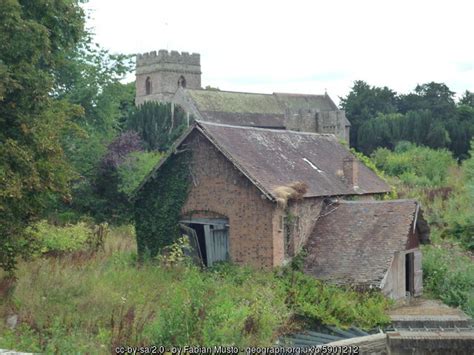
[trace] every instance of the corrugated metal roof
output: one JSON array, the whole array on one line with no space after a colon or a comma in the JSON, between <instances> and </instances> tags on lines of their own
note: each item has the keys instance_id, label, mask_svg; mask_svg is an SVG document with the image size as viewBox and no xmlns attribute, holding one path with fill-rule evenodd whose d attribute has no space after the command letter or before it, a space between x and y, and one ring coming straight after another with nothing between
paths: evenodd
<instances>
[{"instance_id":1,"label":"corrugated metal roof","mask_svg":"<svg viewBox=\"0 0 474 355\"><path fill-rule=\"evenodd\" d=\"M294 346L304 348L312 346L325 344L337 341L356 337L369 335L369 333L355 327L352 327L346 330L329 326L321 326L317 331L307 330L292 334L289 334L279 338L276 345L288 347L289 346Z\"/></svg>"}]
</instances>

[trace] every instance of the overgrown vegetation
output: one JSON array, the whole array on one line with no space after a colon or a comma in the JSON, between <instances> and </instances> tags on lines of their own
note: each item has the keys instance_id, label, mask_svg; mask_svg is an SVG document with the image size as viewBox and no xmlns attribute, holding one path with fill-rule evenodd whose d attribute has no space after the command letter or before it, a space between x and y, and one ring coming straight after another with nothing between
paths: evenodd
<instances>
[{"instance_id":1,"label":"overgrown vegetation","mask_svg":"<svg viewBox=\"0 0 474 355\"><path fill-rule=\"evenodd\" d=\"M148 255L152 256L156 256L162 248L173 243L176 239L180 237L179 222L182 208L188 195L190 180L189 172L190 152L182 152L178 154L171 154L169 158L159 170L145 184L137 193L135 200L135 225L137 233L137 242L138 252L140 256Z\"/></svg>"},{"instance_id":2,"label":"overgrown vegetation","mask_svg":"<svg viewBox=\"0 0 474 355\"><path fill-rule=\"evenodd\" d=\"M447 149L435 150L405 142L400 142L393 151L384 148L379 148L372 154L372 158L378 168L384 171L394 185L402 198L415 198L421 201L425 216L430 224L432 244L423 247L423 256L424 284L426 295L438 298L452 306L460 307L470 315L474 315L473 307L474 301L474 264L472 252L474 248L474 158L466 159L460 167ZM474 154L471 149L470 154Z\"/></svg>"},{"instance_id":3,"label":"overgrown vegetation","mask_svg":"<svg viewBox=\"0 0 474 355\"><path fill-rule=\"evenodd\" d=\"M0 304L0 316L18 315L18 323L14 329L9 329L6 324L0 322L0 348L51 353L85 353L108 352L116 346L126 344L133 346L152 344L174 346L194 344L205 346L232 344L239 346L260 345L272 345L280 334L300 328L308 322L321 322L341 326L355 325L368 329L387 323L386 310L388 302L378 294L363 294L326 285L295 270L260 271L247 267L219 264L209 270L201 270L176 257L172 263L150 259L138 266L134 238L129 228L114 228L103 250L93 254L76 252L20 263L17 274L19 279ZM5 286L0 291L5 293Z\"/></svg>"}]
</instances>

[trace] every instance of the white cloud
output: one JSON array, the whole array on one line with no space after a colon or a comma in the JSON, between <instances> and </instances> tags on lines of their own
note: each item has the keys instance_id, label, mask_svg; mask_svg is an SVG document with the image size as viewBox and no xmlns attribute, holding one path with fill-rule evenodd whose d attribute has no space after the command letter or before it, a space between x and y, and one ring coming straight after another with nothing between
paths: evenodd
<instances>
[{"instance_id":1,"label":"white cloud","mask_svg":"<svg viewBox=\"0 0 474 355\"><path fill-rule=\"evenodd\" d=\"M474 48L472 44L474 3L470 1L370 1L366 0L352 1L250 1L246 0L232 1L191 0L161 1L90 0L86 7L92 11L89 25L95 29L96 39L102 46L114 52L139 53L163 48L200 53L204 85L218 86L222 89L247 91L324 93L325 87L334 99L347 94L354 80L361 79L372 85L385 85L397 91L408 92L418 84L433 81L444 82L454 91L474 90Z\"/></svg>"}]
</instances>

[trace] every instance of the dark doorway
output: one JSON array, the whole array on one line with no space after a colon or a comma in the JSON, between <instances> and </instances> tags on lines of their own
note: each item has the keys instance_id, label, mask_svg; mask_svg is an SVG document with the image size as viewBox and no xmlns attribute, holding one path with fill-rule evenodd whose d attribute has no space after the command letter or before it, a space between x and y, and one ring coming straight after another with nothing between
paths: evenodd
<instances>
[{"instance_id":1,"label":"dark doorway","mask_svg":"<svg viewBox=\"0 0 474 355\"><path fill-rule=\"evenodd\" d=\"M197 242L201 252L203 264L210 267L216 262L229 260L229 224L228 219L220 218L216 219L202 218L193 218L191 219L187 219L181 220L181 222L194 230L196 234Z\"/></svg>"},{"instance_id":2,"label":"dark doorway","mask_svg":"<svg viewBox=\"0 0 474 355\"><path fill-rule=\"evenodd\" d=\"M406 292L413 296L414 292L414 253L407 253L405 256L405 266Z\"/></svg>"},{"instance_id":3,"label":"dark doorway","mask_svg":"<svg viewBox=\"0 0 474 355\"><path fill-rule=\"evenodd\" d=\"M202 224L196 224L193 223L189 224L189 227L194 229L196 231L198 242L204 265L207 265L207 257L205 239L204 229L204 225Z\"/></svg>"}]
</instances>

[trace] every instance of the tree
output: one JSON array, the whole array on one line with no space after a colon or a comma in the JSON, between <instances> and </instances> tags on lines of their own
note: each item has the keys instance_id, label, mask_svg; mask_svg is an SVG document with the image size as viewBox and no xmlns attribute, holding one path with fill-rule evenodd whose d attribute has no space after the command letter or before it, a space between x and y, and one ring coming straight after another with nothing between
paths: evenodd
<instances>
[{"instance_id":1,"label":"tree","mask_svg":"<svg viewBox=\"0 0 474 355\"><path fill-rule=\"evenodd\" d=\"M397 112L397 93L386 87L372 87L365 82L358 80L360 81L355 81L350 93L345 98L340 98L341 102L340 105L342 109L344 109L348 118L351 123L350 145L358 149L357 137L359 127L366 121L376 117L379 112L385 114Z\"/></svg>"},{"instance_id":2,"label":"tree","mask_svg":"<svg viewBox=\"0 0 474 355\"><path fill-rule=\"evenodd\" d=\"M156 150L159 151L166 151L171 145L184 131L189 124L188 119L187 115L183 109L177 105L173 108L172 104L168 103L145 102L132 113L128 121L128 128L138 132L145 143L145 148L150 151ZM189 117L189 121L192 121L193 117Z\"/></svg>"},{"instance_id":3,"label":"tree","mask_svg":"<svg viewBox=\"0 0 474 355\"><path fill-rule=\"evenodd\" d=\"M459 105L466 105L471 107L474 108L474 93L470 92L471 91L466 90L463 95L460 99L459 101Z\"/></svg>"},{"instance_id":4,"label":"tree","mask_svg":"<svg viewBox=\"0 0 474 355\"><path fill-rule=\"evenodd\" d=\"M70 119L81 114L82 109L63 100L55 100L51 97L57 84L56 74L66 62L65 53L74 48L84 33L84 14L77 1L71 0L5 0L0 3L0 221L0 267L10 271L14 270L16 257L27 250L25 239L25 227L40 216L48 202L54 196L59 195L68 200L68 183L72 176L72 172L65 160L60 141L62 134L71 128Z\"/></svg>"}]
</instances>

